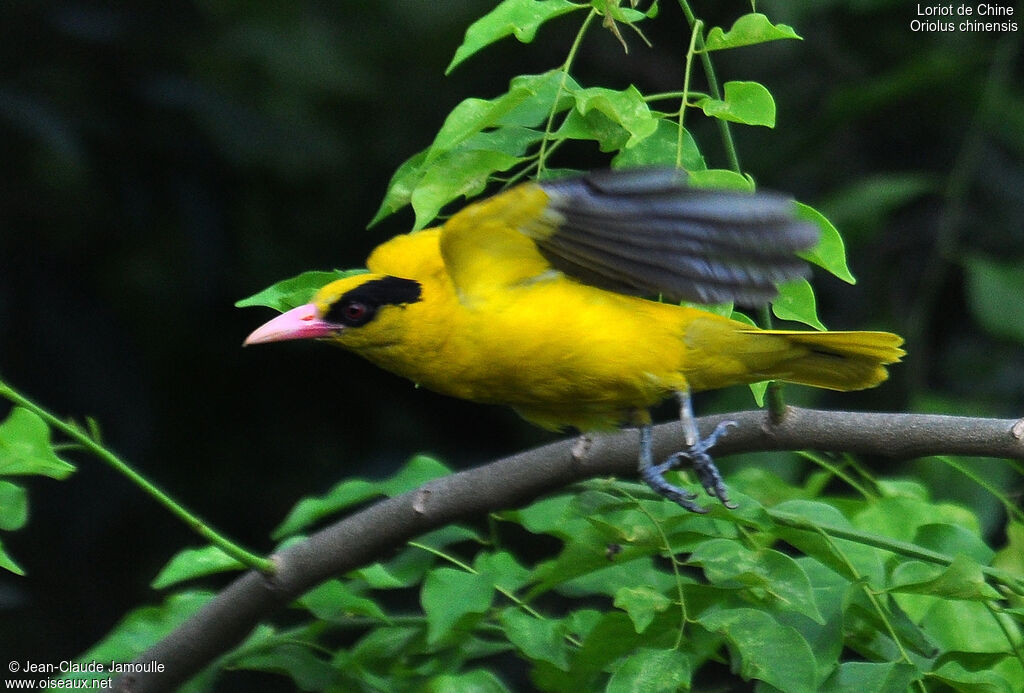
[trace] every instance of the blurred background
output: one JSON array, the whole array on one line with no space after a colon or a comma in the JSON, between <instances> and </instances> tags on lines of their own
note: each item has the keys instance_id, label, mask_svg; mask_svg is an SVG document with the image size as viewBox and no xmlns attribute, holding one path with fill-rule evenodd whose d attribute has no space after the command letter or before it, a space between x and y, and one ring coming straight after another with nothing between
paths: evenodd
<instances>
[{"instance_id":1,"label":"blurred background","mask_svg":"<svg viewBox=\"0 0 1024 693\"><path fill-rule=\"evenodd\" d=\"M7 0L0 13L0 377L58 414L98 420L108 444L215 526L260 551L272 547L267 535L299 497L322 492L345 476L385 477L415 452L431 452L455 467L474 465L553 438L500 409L444 399L323 345L293 343L241 350L241 340L272 312L232 307L235 301L303 270L358 267L374 245L412 226L407 210L366 230L396 166L429 144L447 113L464 97L494 97L515 74L541 72L561 64L582 16L570 15L542 29L530 47L508 39L443 76L467 26L495 5L487 0L298 0L289 3L217 0L176 3ZM1024 73L1018 32L914 32L913 4L886 0L833 0L811 3L758 2L758 10L793 26L805 38L714 54L720 80L756 79L772 90L779 108L777 129L733 127L742 164L764 186L788 191L827 213L845 237L857 286L818 276L819 315L831 329L890 329L906 335L910 355L881 389L841 396L788 389L789 400L838 408L929 411L1010 417L1024 414ZM131 608L160 599L147 585L169 556L198 539L98 460L70 454L79 471L66 482L29 478L31 518L27 529L0 538L29 575L0 574L0 651L12 659L52 662L72 658L98 640ZM663 1L659 19L641 25L653 49L625 28L629 55L607 31L591 30L573 73L583 85L638 86L647 93L677 90L687 37L678 5ZM714 126L689 117L710 166L727 166ZM696 14L726 28L749 4L696 2ZM752 406L745 388L701 398L700 412ZM942 480L942 466L921 464L911 469L934 475L935 492L956 498L956 479ZM575 150L565 166L602 166L600 153ZM996 508L981 514L998 529Z\"/></svg>"}]
</instances>

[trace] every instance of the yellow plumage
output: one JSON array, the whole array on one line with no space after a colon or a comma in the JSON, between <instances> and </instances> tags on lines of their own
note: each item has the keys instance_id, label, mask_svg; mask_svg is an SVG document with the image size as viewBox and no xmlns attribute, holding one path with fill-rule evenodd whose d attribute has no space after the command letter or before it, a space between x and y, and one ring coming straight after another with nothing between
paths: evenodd
<instances>
[{"instance_id":1,"label":"yellow plumage","mask_svg":"<svg viewBox=\"0 0 1024 693\"><path fill-rule=\"evenodd\" d=\"M675 298L764 301L778 281L801 275L804 266L792 254L813 244L817 233L792 219L791 206L782 198L691 190L664 172L639 172L550 184L527 183L460 211L442 227L399 236L377 247L366 262L370 273L338 280L320 289L310 305L273 320L250 337L249 343L303 337L323 337L431 390L474 401L509 405L529 420L547 428L607 429L622 424L648 425L648 409L670 395L773 379L838 390L870 388L888 377L884 365L900 360L902 339L892 333L763 331L706 311L626 294L659 292ZM693 510L698 508L676 496L648 479L657 489Z\"/></svg>"},{"instance_id":2,"label":"yellow plumage","mask_svg":"<svg viewBox=\"0 0 1024 693\"><path fill-rule=\"evenodd\" d=\"M366 262L372 273L339 280L323 288L313 301L324 309L348 290L375 278L395 275L420 281L424 299L379 314L372 327L342 332L333 340L381 367L437 392L478 402L510 405L527 419L547 428L608 429L624 423L646 422L646 410L680 389L699 391L774 378L836 390L853 390L875 386L887 377L880 364L898 360L900 339L891 333L762 331L706 311L612 293L573 281L545 264L540 274L499 282L484 281L484 290L459 293L442 260L438 228L400 236L378 247Z\"/></svg>"}]
</instances>

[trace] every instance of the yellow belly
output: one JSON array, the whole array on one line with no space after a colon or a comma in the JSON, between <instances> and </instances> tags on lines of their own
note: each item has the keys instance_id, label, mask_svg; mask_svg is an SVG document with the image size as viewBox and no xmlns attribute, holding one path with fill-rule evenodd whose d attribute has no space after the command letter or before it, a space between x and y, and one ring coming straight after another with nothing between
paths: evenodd
<instances>
[{"instance_id":1,"label":"yellow belly","mask_svg":"<svg viewBox=\"0 0 1024 693\"><path fill-rule=\"evenodd\" d=\"M434 391L474 401L509 405L530 421L553 430L570 426L585 430L606 429L628 422L645 422L647 409L687 384L682 374L683 344L679 308L615 294L559 279L537 281L469 305L436 300L424 303L436 313L436 319L423 309L416 318L409 342L367 356L382 367L405 376ZM446 335L430 344L427 335Z\"/></svg>"}]
</instances>

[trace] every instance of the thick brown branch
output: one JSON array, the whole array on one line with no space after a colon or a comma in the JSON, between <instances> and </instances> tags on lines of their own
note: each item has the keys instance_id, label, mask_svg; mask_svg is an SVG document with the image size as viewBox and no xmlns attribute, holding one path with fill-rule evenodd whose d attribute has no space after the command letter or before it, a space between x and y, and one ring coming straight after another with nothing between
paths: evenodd
<instances>
[{"instance_id":1,"label":"thick brown branch","mask_svg":"<svg viewBox=\"0 0 1024 693\"><path fill-rule=\"evenodd\" d=\"M636 471L637 435L631 430L612 435L597 436L587 446L561 441L430 482L416 490L376 504L343 519L273 557L279 571L271 578L252 571L241 576L194 616L135 661L163 663L163 673L126 674L115 683L115 690L137 692L171 691L242 640L263 618L328 578L350 571L382 556L413 537L463 517L511 507L575 481L606 475L632 476ZM772 424L764 411L749 411L700 418L701 433L706 436L721 419L738 422L712 451L718 456L750 451L811 449L853 452L899 458L939 454L952 454L1024 459L1024 421L928 415L834 412L789 408L783 422ZM661 458L684 446L678 424L664 424L655 428L655 451Z\"/></svg>"}]
</instances>

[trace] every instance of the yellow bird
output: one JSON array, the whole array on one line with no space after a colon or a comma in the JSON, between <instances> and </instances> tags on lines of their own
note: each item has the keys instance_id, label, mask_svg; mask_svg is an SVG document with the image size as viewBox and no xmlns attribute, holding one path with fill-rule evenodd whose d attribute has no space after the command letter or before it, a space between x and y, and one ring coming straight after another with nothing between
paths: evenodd
<instances>
[{"instance_id":1,"label":"yellow bird","mask_svg":"<svg viewBox=\"0 0 1024 693\"><path fill-rule=\"evenodd\" d=\"M310 304L287 311L251 333L245 344L309 338L323 339L353 351L377 365L437 392L478 402L509 405L528 420L552 430L572 427L585 432L632 424L640 430L639 474L654 490L691 511L702 512L694 494L668 483L663 474L688 459L706 491L731 508L723 481L707 451L729 425L721 425L709 438L699 438L690 403L690 392L772 379L843 391L873 387L888 377L884 365L900 361L902 338L887 332L766 331L678 302L762 304L776 296L775 284L806 275L806 264L794 255L815 245L818 230L794 218L794 201L778 194L698 189L686 185L684 172L661 168L603 172L554 181L525 183L461 210L440 227L398 236L375 248L366 262L369 272L331 282L317 291ZM675 394L678 398L688 448L655 465L652 459L650 407Z\"/></svg>"}]
</instances>

